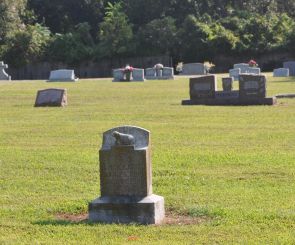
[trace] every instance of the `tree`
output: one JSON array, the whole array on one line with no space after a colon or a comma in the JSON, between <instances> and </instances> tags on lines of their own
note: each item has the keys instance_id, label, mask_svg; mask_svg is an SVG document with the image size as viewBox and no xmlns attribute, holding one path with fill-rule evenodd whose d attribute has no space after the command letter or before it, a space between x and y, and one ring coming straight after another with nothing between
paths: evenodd
<instances>
[{"instance_id":1,"label":"tree","mask_svg":"<svg viewBox=\"0 0 295 245\"><path fill-rule=\"evenodd\" d=\"M134 48L132 27L129 23L127 15L123 12L121 3L117 3L113 5L113 4L109 3L107 9L106 15L103 22L99 26L100 31L98 36L99 40L99 57L112 57L121 55L126 54Z\"/></svg>"}]
</instances>

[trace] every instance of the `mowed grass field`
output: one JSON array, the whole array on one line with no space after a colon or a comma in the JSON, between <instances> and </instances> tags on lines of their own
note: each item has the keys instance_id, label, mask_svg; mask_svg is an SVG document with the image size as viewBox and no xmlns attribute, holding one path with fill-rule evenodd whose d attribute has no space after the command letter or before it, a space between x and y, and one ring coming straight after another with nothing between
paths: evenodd
<instances>
[{"instance_id":1,"label":"mowed grass field","mask_svg":"<svg viewBox=\"0 0 295 245\"><path fill-rule=\"evenodd\" d=\"M148 81L144 83L112 83L110 79L100 80L81 80L76 83L47 83L43 81L0 82L0 244L295 244L295 99L280 99L277 106L181 106L181 100L189 98L188 78L178 78L173 81ZM165 197L165 206L169 215L181 216L196 222L177 222L160 226L119 225L92 224L86 221L71 220L65 217L79 217L87 214L88 203L100 195L98 160L98 151L101 145L103 132L119 125L136 125L150 130L152 142L153 183L154 193ZM33 108L37 90L51 87L68 89L68 106L64 108ZM268 96L283 93L295 93L295 78L273 78L268 74Z\"/></svg>"}]
</instances>

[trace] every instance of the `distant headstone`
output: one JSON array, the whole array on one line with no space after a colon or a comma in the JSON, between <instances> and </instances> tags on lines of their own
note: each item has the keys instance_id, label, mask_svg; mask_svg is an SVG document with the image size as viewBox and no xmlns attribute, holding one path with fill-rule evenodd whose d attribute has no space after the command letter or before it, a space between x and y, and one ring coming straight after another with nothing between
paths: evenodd
<instances>
[{"instance_id":1,"label":"distant headstone","mask_svg":"<svg viewBox=\"0 0 295 245\"><path fill-rule=\"evenodd\" d=\"M274 69L273 74L274 77L289 77L289 69L287 68L277 68L279 69Z\"/></svg>"},{"instance_id":2,"label":"distant headstone","mask_svg":"<svg viewBox=\"0 0 295 245\"><path fill-rule=\"evenodd\" d=\"M258 98L265 98L266 96L266 77L263 75L242 74L241 74L239 80L239 85L240 91L239 89L240 97L241 99Z\"/></svg>"},{"instance_id":3,"label":"distant headstone","mask_svg":"<svg viewBox=\"0 0 295 245\"><path fill-rule=\"evenodd\" d=\"M162 79L165 80L173 80L174 78L174 69L171 67L164 67L163 70L162 75Z\"/></svg>"},{"instance_id":4,"label":"distant headstone","mask_svg":"<svg viewBox=\"0 0 295 245\"><path fill-rule=\"evenodd\" d=\"M44 89L46 90L42 90L38 91L35 103L35 107L44 107L48 106L57 107L62 107L67 105L67 94L66 89Z\"/></svg>"},{"instance_id":5,"label":"distant headstone","mask_svg":"<svg viewBox=\"0 0 295 245\"><path fill-rule=\"evenodd\" d=\"M64 82L74 82L78 80L75 76L74 70L61 69L59 70L55 70L50 72L49 82L59 82L57 81Z\"/></svg>"},{"instance_id":6,"label":"distant headstone","mask_svg":"<svg viewBox=\"0 0 295 245\"><path fill-rule=\"evenodd\" d=\"M260 75L261 73L261 69L257 67L249 67L246 72L247 74L251 74Z\"/></svg>"},{"instance_id":7,"label":"distant headstone","mask_svg":"<svg viewBox=\"0 0 295 245\"><path fill-rule=\"evenodd\" d=\"M237 69L230 69L229 72L230 77L231 77L235 80L233 81L238 81L239 80L239 76L241 73L241 69L239 68L235 68Z\"/></svg>"},{"instance_id":8,"label":"distant headstone","mask_svg":"<svg viewBox=\"0 0 295 245\"><path fill-rule=\"evenodd\" d=\"M295 76L295 61L287 61L289 62L284 62L283 65L283 67L289 69L289 75L291 76Z\"/></svg>"},{"instance_id":9,"label":"distant headstone","mask_svg":"<svg viewBox=\"0 0 295 245\"><path fill-rule=\"evenodd\" d=\"M187 63L189 64L184 64L183 67L182 71L182 75L205 75L206 73L206 68L204 64L202 63Z\"/></svg>"},{"instance_id":10,"label":"distant headstone","mask_svg":"<svg viewBox=\"0 0 295 245\"><path fill-rule=\"evenodd\" d=\"M145 81L144 74L144 69L140 69L134 68L133 69L132 73L133 81Z\"/></svg>"},{"instance_id":11,"label":"distant headstone","mask_svg":"<svg viewBox=\"0 0 295 245\"><path fill-rule=\"evenodd\" d=\"M217 90L217 80L215 75L206 75L208 76L204 76L193 78L190 79L190 96L191 100L193 100L203 98L213 98L215 97L215 93Z\"/></svg>"},{"instance_id":12,"label":"distant headstone","mask_svg":"<svg viewBox=\"0 0 295 245\"><path fill-rule=\"evenodd\" d=\"M124 79L124 69L114 69L113 72L113 82L123 81Z\"/></svg>"},{"instance_id":13,"label":"distant headstone","mask_svg":"<svg viewBox=\"0 0 295 245\"><path fill-rule=\"evenodd\" d=\"M222 83L223 91L232 91L233 87L233 78L231 77L224 77L226 78L222 78Z\"/></svg>"},{"instance_id":14,"label":"distant headstone","mask_svg":"<svg viewBox=\"0 0 295 245\"><path fill-rule=\"evenodd\" d=\"M157 79L156 73L156 69L152 68L146 68L145 71L146 75L145 73L145 78L148 80L153 80Z\"/></svg>"},{"instance_id":15,"label":"distant headstone","mask_svg":"<svg viewBox=\"0 0 295 245\"><path fill-rule=\"evenodd\" d=\"M129 223L152 224L158 224L163 221L165 214L163 197L152 194L152 177L151 154L150 132L142 128L131 126L124 126L109 130L103 134L103 142L102 147L99 153L100 165L100 178L101 196L89 204L89 219L94 222L113 223Z\"/></svg>"},{"instance_id":16,"label":"distant headstone","mask_svg":"<svg viewBox=\"0 0 295 245\"><path fill-rule=\"evenodd\" d=\"M247 73L249 66L250 68L249 64L245 63L240 63L238 64L234 64L234 69L240 69L241 71L241 73Z\"/></svg>"},{"instance_id":17,"label":"distant headstone","mask_svg":"<svg viewBox=\"0 0 295 245\"><path fill-rule=\"evenodd\" d=\"M5 69L9 68L8 67L8 66L6 63L5 65L3 61L0 61L0 80L6 80L10 81L11 80L11 76L8 75L5 71Z\"/></svg>"}]
</instances>

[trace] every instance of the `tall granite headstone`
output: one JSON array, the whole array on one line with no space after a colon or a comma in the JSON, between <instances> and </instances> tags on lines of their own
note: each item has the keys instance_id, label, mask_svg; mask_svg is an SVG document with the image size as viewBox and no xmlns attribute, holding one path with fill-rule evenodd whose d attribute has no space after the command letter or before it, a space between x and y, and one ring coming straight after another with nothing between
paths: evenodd
<instances>
[{"instance_id":1,"label":"tall granite headstone","mask_svg":"<svg viewBox=\"0 0 295 245\"><path fill-rule=\"evenodd\" d=\"M289 69L289 75L291 76L295 76L295 61L287 61L289 62L284 62L283 65L283 67Z\"/></svg>"},{"instance_id":2,"label":"tall granite headstone","mask_svg":"<svg viewBox=\"0 0 295 245\"><path fill-rule=\"evenodd\" d=\"M239 80L239 91L240 95L239 95L241 99L249 99L253 98L257 99L258 98L262 99L266 97L266 77L263 75L242 74L241 74Z\"/></svg>"},{"instance_id":3,"label":"tall granite headstone","mask_svg":"<svg viewBox=\"0 0 295 245\"><path fill-rule=\"evenodd\" d=\"M36 98L35 105L35 107L47 107L45 106L52 107L62 107L67 105L67 93L66 89L56 89L50 88L52 89L47 89L38 91Z\"/></svg>"},{"instance_id":4,"label":"tall granite headstone","mask_svg":"<svg viewBox=\"0 0 295 245\"><path fill-rule=\"evenodd\" d=\"M190 96L191 100L196 100L202 98L215 98L215 93L217 90L217 80L215 75L206 75L208 76L204 76L192 78L190 80Z\"/></svg>"},{"instance_id":5,"label":"tall granite headstone","mask_svg":"<svg viewBox=\"0 0 295 245\"><path fill-rule=\"evenodd\" d=\"M5 71L5 69L9 68L8 67L8 66L6 63L5 65L3 61L0 61L0 80L6 80L10 81L11 80L11 76L8 75Z\"/></svg>"},{"instance_id":6,"label":"tall granite headstone","mask_svg":"<svg viewBox=\"0 0 295 245\"><path fill-rule=\"evenodd\" d=\"M165 216L164 203L164 198L153 194L152 189L151 143L150 140L150 132L142 128L131 126L123 126L109 130L103 134L103 142L102 147L99 153L100 165L100 176L101 196L89 204L89 219L94 222L113 223L129 223L152 224L158 224L162 222Z\"/></svg>"}]
</instances>

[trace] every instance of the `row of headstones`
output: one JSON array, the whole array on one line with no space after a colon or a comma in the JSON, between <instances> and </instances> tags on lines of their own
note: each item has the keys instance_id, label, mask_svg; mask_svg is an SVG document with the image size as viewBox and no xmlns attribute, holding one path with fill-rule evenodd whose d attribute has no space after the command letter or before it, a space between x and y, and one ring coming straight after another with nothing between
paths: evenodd
<instances>
[{"instance_id":1,"label":"row of headstones","mask_svg":"<svg viewBox=\"0 0 295 245\"><path fill-rule=\"evenodd\" d=\"M170 67L165 67L162 69L148 68L144 70L144 69L133 68L133 69L131 73L131 81L145 81L145 79L150 80L158 80L156 79L163 80L173 80L174 78L174 69ZM115 82L126 81L124 69L114 69L113 72L113 82Z\"/></svg>"},{"instance_id":2,"label":"row of headstones","mask_svg":"<svg viewBox=\"0 0 295 245\"><path fill-rule=\"evenodd\" d=\"M295 61L287 61L289 62L284 62L283 64L283 68L274 69L273 74L274 77L284 77L295 76Z\"/></svg>"}]
</instances>

